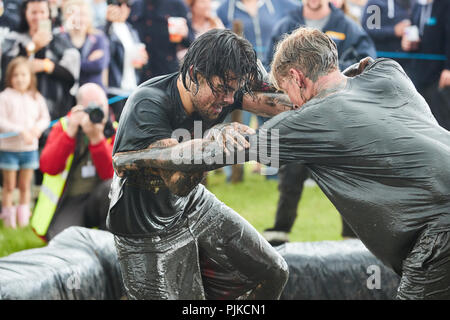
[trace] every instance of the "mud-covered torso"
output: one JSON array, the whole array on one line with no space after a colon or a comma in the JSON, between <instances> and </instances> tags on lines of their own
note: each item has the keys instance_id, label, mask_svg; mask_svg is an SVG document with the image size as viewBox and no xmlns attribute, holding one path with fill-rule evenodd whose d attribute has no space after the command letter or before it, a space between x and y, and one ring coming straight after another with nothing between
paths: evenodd
<instances>
[{"instance_id":1,"label":"mud-covered torso","mask_svg":"<svg viewBox=\"0 0 450 320\"><path fill-rule=\"evenodd\" d=\"M345 89L322 99L313 99L298 110L285 112L265 124L266 129L279 129L280 143L280 164L300 160L308 166L318 184L366 246L381 260L396 271L401 272L402 262L423 230L450 230L450 133L438 125L425 101L417 92L398 64L389 59L379 59L360 75L354 78L349 78Z\"/></svg>"},{"instance_id":2,"label":"mud-covered torso","mask_svg":"<svg viewBox=\"0 0 450 320\"><path fill-rule=\"evenodd\" d=\"M189 132L190 138L194 138L194 129L197 129L195 137L214 125L223 122L228 113L242 106L238 102L224 109L215 121L204 122L197 113L188 116L183 107L176 84L178 73L153 78L142 84L129 98L121 115L114 146L113 153L142 150L157 141L171 138L176 129L184 129ZM128 236L147 236L151 233L169 229L176 225L185 214L196 210L196 205L203 195L203 188L197 186L186 197L180 197L170 192L160 177L151 168L128 173L123 179L114 175L110 196L111 202L107 222L108 229L113 233ZM195 121L201 121L201 129L198 128L199 122L194 127ZM179 138L178 143L186 140Z\"/></svg>"}]
</instances>

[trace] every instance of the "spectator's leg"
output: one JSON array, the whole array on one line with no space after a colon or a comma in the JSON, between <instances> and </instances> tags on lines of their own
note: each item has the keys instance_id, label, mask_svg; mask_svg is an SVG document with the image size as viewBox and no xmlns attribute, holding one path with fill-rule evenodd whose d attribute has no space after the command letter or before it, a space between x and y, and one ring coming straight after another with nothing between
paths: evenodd
<instances>
[{"instance_id":1,"label":"spectator's leg","mask_svg":"<svg viewBox=\"0 0 450 320\"><path fill-rule=\"evenodd\" d=\"M2 198L2 206L5 207L12 207L13 205L13 193L15 189L16 185L17 170L2 170L3 177Z\"/></svg>"},{"instance_id":2,"label":"spectator's leg","mask_svg":"<svg viewBox=\"0 0 450 320\"><path fill-rule=\"evenodd\" d=\"M34 171L33 169L21 169L19 172L19 180L18 185L20 193L19 201L19 205L17 209L17 217L20 228L28 225L31 214L30 208L31 192L31 182L33 177Z\"/></svg>"},{"instance_id":3,"label":"spectator's leg","mask_svg":"<svg viewBox=\"0 0 450 320\"><path fill-rule=\"evenodd\" d=\"M295 222L297 215L298 205L302 192L304 183L309 176L309 172L305 165L297 163L293 163L287 165L281 166L278 173L279 179L279 183L278 187L279 191L279 197L276 214L275 224L273 228L265 230L264 235L267 240L273 245L276 246L288 241L288 237L287 235L291 230Z\"/></svg>"},{"instance_id":4,"label":"spectator's leg","mask_svg":"<svg viewBox=\"0 0 450 320\"><path fill-rule=\"evenodd\" d=\"M419 92L424 98L428 104L434 116L440 125L446 129L450 131L450 88L438 89L438 83L434 83L434 84L424 89L419 90Z\"/></svg>"},{"instance_id":5,"label":"spectator's leg","mask_svg":"<svg viewBox=\"0 0 450 320\"><path fill-rule=\"evenodd\" d=\"M278 188L280 195L277 208L275 225L274 230L290 232L297 216L298 205L303 189L304 182L305 182L309 175L308 169L302 164L294 163L283 166L280 169L280 179Z\"/></svg>"},{"instance_id":6,"label":"spectator's leg","mask_svg":"<svg viewBox=\"0 0 450 320\"><path fill-rule=\"evenodd\" d=\"M113 179L109 179L104 181L97 185L97 186L90 195L86 204L85 219L87 227L97 227L102 230L106 230L106 218L108 213L110 200L109 200L108 196L112 180Z\"/></svg>"},{"instance_id":7,"label":"spectator's leg","mask_svg":"<svg viewBox=\"0 0 450 320\"><path fill-rule=\"evenodd\" d=\"M342 232L341 234L344 239L353 238L358 238L357 236L343 218L341 215L342 227Z\"/></svg>"},{"instance_id":8,"label":"spectator's leg","mask_svg":"<svg viewBox=\"0 0 450 320\"><path fill-rule=\"evenodd\" d=\"M2 170L3 177L2 198L2 211L0 217L4 222L4 226L7 227L16 228L16 209L13 205L13 193L15 189L16 185L16 181L17 171L15 170Z\"/></svg>"},{"instance_id":9,"label":"spectator's leg","mask_svg":"<svg viewBox=\"0 0 450 320\"><path fill-rule=\"evenodd\" d=\"M27 204L29 205L31 198L31 183L34 172L34 170L32 169L21 169L19 172L19 178L18 185L20 193L19 202L19 204Z\"/></svg>"}]
</instances>

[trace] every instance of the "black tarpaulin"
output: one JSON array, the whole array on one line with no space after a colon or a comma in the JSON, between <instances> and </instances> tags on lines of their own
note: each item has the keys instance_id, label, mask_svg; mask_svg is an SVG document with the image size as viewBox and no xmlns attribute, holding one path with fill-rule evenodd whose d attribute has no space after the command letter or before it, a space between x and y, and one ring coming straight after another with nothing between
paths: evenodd
<instances>
[{"instance_id":1,"label":"black tarpaulin","mask_svg":"<svg viewBox=\"0 0 450 320\"><path fill-rule=\"evenodd\" d=\"M289 278L281 296L281 300L381 300L394 299L396 295L400 277L369 252L359 239L350 240L290 243L277 247L278 251L288 263L289 269Z\"/></svg>"},{"instance_id":2,"label":"black tarpaulin","mask_svg":"<svg viewBox=\"0 0 450 320\"><path fill-rule=\"evenodd\" d=\"M51 241L47 247L22 251L0 259L0 299L87 300L119 299L125 296L115 248L113 236L108 232L78 227L72 227L65 230ZM311 299L391 299L395 297L399 279L397 275L387 268L365 248L359 240L290 243L276 248L289 265L289 279L281 296L284 300Z\"/></svg>"},{"instance_id":3,"label":"black tarpaulin","mask_svg":"<svg viewBox=\"0 0 450 320\"><path fill-rule=\"evenodd\" d=\"M106 231L94 230L78 227L72 227L65 230L53 239L46 247L21 251L0 259L0 299L20 300L25 299L36 300L108 300L119 299L125 295L123 287L112 234Z\"/></svg>"}]
</instances>

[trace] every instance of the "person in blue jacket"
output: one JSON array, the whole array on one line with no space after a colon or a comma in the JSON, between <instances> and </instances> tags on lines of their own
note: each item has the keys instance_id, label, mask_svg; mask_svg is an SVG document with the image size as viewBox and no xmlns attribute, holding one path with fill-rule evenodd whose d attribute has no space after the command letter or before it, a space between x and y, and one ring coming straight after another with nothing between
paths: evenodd
<instances>
[{"instance_id":1,"label":"person in blue jacket","mask_svg":"<svg viewBox=\"0 0 450 320\"><path fill-rule=\"evenodd\" d=\"M361 59L368 56L376 58L376 50L373 41L362 28L348 17L340 10L336 8L327 0L303 0L303 5L293 11L276 24L272 33L265 61L265 66L269 68L273 57L273 53L276 44L284 34L289 33L301 26L315 27L330 36L337 45L339 57L339 67L342 70L357 62Z\"/></svg>"},{"instance_id":2,"label":"person in blue jacket","mask_svg":"<svg viewBox=\"0 0 450 320\"><path fill-rule=\"evenodd\" d=\"M410 20L412 5L412 0L368 0L368 1L363 11L363 15L361 21L361 25L373 40L379 57L387 57L392 58L401 64L404 69L408 60L396 58L394 55L385 54L389 52L402 52L401 41L406 28L412 24ZM374 16L379 8L379 19L374 19ZM378 8L375 10L371 10L374 8Z\"/></svg>"},{"instance_id":3,"label":"person in blue jacket","mask_svg":"<svg viewBox=\"0 0 450 320\"><path fill-rule=\"evenodd\" d=\"M422 57L410 60L406 71L419 92L426 100L433 114L440 125L450 131L450 1L446 0L418 0L412 9L411 23L419 28L419 42L410 42L406 34L402 39L402 50L416 54L422 55Z\"/></svg>"},{"instance_id":4,"label":"person in blue jacket","mask_svg":"<svg viewBox=\"0 0 450 320\"><path fill-rule=\"evenodd\" d=\"M348 17L340 10L336 8L327 0L303 0L303 5L281 20L275 27L272 33L270 44L265 62L266 67L269 68L277 42L282 39L283 35L290 33L302 25L318 29L330 36L337 45L340 71L368 56L376 58L376 51L373 42L364 30L354 21ZM280 167L278 174L279 183L278 188L280 193L276 213L275 226L264 231L265 238L273 245L278 245L288 241L288 235L294 224L297 214L297 208L302 192L304 183L309 176L309 172L304 164L292 163ZM347 238L356 237L354 233L342 219L342 237Z\"/></svg>"},{"instance_id":5,"label":"person in blue jacket","mask_svg":"<svg viewBox=\"0 0 450 320\"><path fill-rule=\"evenodd\" d=\"M275 24L284 17L291 11L299 7L299 0L276 0L278 1L265 0L261 1L257 0L226 0L221 3L217 10L217 15L222 21L226 28L232 29L234 21L239 20L243 25L244 37L251 43L255 50L259 59L263 61L269 45L271 32Z\"/></svg>"}]
</instances>

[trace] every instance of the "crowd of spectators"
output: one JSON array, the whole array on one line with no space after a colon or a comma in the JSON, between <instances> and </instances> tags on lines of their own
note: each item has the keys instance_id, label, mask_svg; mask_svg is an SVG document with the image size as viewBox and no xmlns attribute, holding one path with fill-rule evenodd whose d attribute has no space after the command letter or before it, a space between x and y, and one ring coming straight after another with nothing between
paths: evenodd
<instances>
[{"instance_id":1,"label":"crowd of spectators","mask_svg":"<svg viewBox=\"0 0 450 320\"><path fill-rule=\"evenodd\" d=\"M197 36L213 28L235 28L240 25L244 36L253 45L259 59L269 69L275 45L284 35L303 25L319 29L330 36L337 44L340 68L345 68L367 56L393 58L400 63L426 101L441 126L450 130L450 12L450 1L444 0L0 0L1 87L3 91L0 102L0 168L3 172L3 191L6 183L9 191L15 187L3 153L13 151L9 147L13 138L28 146L30 138L40 155L40 171L49 177L64 174L69 157L72 161L83 155L82 160L69 167L61 191L49 190L58 193L55 208L64 207L70 197L62 197L63 190L76 190L72 204L98 188L106 190L101 181L107 181L113 176L110 162L99 159L107 155L114 136L113 123L119 120L125 100L107 103L105 99L117 96L125 96L147 79L177 71L185 50ZM42 131L34 128L37 120L17 122L17 115L9 119L7 109L14 105L4 97L12 94L11 84L6 84L8 66L19 57L23 57L36 80L35 86L37 94L26 98L37 105L45 105L51 121L59 124ZM303 184L308 176L307 169L296 164L282 169L279 176L281 198L278 206L276 226L270 230L288 233L294 222ZM48 229L53 230L50 238L67 225L58 209L56 215L46 219L44 230L39 234L45 237ZM81 112L93 104L104 108L104 116L99 123L92 123L87 112ZM9 198L2 202L2 218L9 217L7 226L16 226L11 219L12 204ZM65 129L62 119L78 119L77 127ZM84 225L88 219L82 214L69 223ZM98 102L91 93L100 90L106 98ZM247 126L250 122L250 114L244 114L243 121ZM102 227L101 219L95 219L97 226ZM79 186L83 186L84 194L79 195ZM27 133L35 129L32 140ZM49 165L56 158L60 162ZM107 174L101 166L108 166ZM40 185L42 177L35 179ZM20 94L14 93L18 102ZM76 187L67 187L72 182ZM261 125L265 119L259 119ZM15 170L25 169L19 166Z\"/></svg>"}]
</instances>

